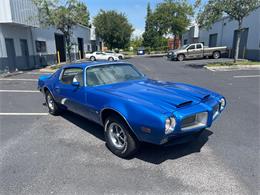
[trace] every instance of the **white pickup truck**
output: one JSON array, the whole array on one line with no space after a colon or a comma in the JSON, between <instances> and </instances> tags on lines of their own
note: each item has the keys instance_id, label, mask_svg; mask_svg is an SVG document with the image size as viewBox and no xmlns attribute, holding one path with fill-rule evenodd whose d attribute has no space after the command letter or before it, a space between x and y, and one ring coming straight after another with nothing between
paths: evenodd
<instances>
[{"instance_id":1,"label":"white pickup truck","mask_svg":"<svg viewBox=\"0 0 260 195\"><path fill-rule=\"evenodd\" d=\"M196 43L192 44L184 45L180 48L175 50L170 50L167 55L168 59L173 60L178 59L176 60L182 61L186 59L195 59L207 57L212 57L215 59L216 59L220 58L222 54L227 53L227 48L226 46L220 47L209 47L205 46L201 43Z\"/></svg>"}]
</instances>

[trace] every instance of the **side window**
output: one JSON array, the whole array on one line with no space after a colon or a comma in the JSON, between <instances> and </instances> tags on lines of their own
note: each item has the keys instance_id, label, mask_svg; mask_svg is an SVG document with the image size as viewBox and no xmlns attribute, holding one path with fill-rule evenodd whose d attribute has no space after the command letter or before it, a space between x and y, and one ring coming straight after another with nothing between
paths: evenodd
<instances>
[{"instance_id":1,"label":"side window","mask_svg":"<svg viewBox=\"0 0 260 195\"><path fill-rule=\"evenodd\" d=\"M196 48L199 49L201 49L202 48L201 44L196 44Z\"/></svg>"},{"instance_id":2,"label":"side window","mask_svg":"<svg viewBox=\"0 0 260 195\"><path fill-rule=\"evenodd\" d=\"M79 68L66 68L68 69L64 69L63 74L62 72L61 82L65 84L72 84L72 82L80 82L80 86L83 86L83 69Z\"/></svg>"},{"instance_id":3,"label":"side window","mask_svg":"<svg viewBox=\"0 0 260 195\"><path fill-rule=\"evenodd\" d=\"M188 48L189 50L194 49L195 49L195 45L190 45Z\"/></svg>"}]
</instances>

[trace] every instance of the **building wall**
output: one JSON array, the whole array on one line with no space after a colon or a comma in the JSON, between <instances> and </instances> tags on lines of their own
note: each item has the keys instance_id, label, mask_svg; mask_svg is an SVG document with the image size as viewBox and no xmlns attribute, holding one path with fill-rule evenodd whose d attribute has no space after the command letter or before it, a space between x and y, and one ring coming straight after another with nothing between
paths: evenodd
<instances>
[{"instance_id":1,"label":"building wall","mask_svg":"<svg viewBox=\"0 0 260 195\"><path fill-rule=\"evenodd\" d=\"M1 56L0 63L0 69L6 69L8 66L7 54L6 50L5 39L13 39L15 52L16 56L16 68L19 69L30 69L34 67L34 61L33 57L29 57L29 62L25 64L25 60L22 56L20 39L24 39L22 40L27 40L28 47L28 51L30 56L33 56L32 37L31 38L30 28L25 26L10 24L0 24L0 44L1 42L0 49L0 58Z\"/></svg>"},{"instance_id":2,"label":"building wall","mask_svg":"<svg viewBox=\"0 0 260 195\"><path fill-rule=\"evenodd\" d=\"M8 69L8 64L9 64L7 56L5 38L13 39L14 43L15 52L16 58L16 68L20 70L25 69L29 69L36 68L51 64L55 64L57 62L56 47L55 38L55 34L62 34L61 32L56 30L56 28L37 28L21 25L9 23L0 24L0 69L4 70ZM78 38L82 38L83 42L84 52L91 50L90 28L79 25L73 29L72 42L75 44L72 50L72 59L74 60L79 59ZM29 62L22 56L21 45L20 40L22 39L27 40L28 47L29 53ZM44 41L46 44L46 52L37 52L36 47L36 41Z\"/></svg>"},{"instance_id":3,"label":"building wall","mask_svg":"<svg viewBox=\"0 0 260 195\"><path fill-rule=\"evenodd\" d=\"M237 21L232 20L232 21L227 17L226 17L213 24L209 30L205 29L200 29L199 36L199 42L204 42L205 46L209 44L209 36L212 34L217 34L217 46L226 46L231 49L230 50L231 56L233 52L233 47L234 31L238 28L238 24ZM246 48L245 57L246 58L254 60L260 60L260 6L259 8L253 11L249 16L244 19L242 27L244 28L248 28L248 35Z\"/></svg>"},{"instance_id":4,"label":"building wall","mask_svg":"<svg viewBox=\"0 0 260 195\"><path fill-rule=\"evenodd\" d=\"M12 18L11 9L10 0L1 0L0 5L0 23L7 22L12 22Z\"/></svg>"},{"instance_id":5,"label":"building wall","mask_svg":"<svg viewBox=\"0 0 260 195\"><path fill-rule=\"evenodd\" d=\"M91 47L91 30L90 28L79 25L73 29L74 31L72 38L73 38L74 43L76 43L75 52L79 52L78 50L77 43L78 45L77 38L83 38L84 46L84 52L90 51L92 50Z\"/></svg>"},{"instance_id":6,"label":"building wall","mask_svg":"<svg viewBox=\"0 0 260 195\"><path fill-rule=\"evenodd\" d=\"M39 26L39 23L37 18L38 14L38 10L34 4L33 5L32 0L1 0L0 3L0 23L13 23L31 26Z\"/></svg>"}]
</instances>

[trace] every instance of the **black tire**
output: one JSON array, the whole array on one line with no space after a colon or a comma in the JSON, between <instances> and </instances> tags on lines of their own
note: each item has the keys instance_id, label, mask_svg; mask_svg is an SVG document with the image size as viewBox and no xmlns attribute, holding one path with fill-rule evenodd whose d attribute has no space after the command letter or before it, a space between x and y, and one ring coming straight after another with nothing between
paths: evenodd
<instances>
[{"instance_id":1,"label":"black tire","mask_svg":"<svg viewBox=\"0 0 260 195\"><path fill-rule=\"evenodd\" d=\"M60 109L56 102L55 101L52 95L49 91L50 90L46 90L45 95L46 104L49 110L49 113L53 115L58 115L60 113ZM52 101L52 103L51 103L50 101ZM50 105L52 104L52 106Z\"/></svg>"},{"instance_id":2,"label":"black tire","mask_svg":"<svg viewBox=\"0 0 260 195\"><path fill-rule=\"evenodd\" d=\"M90 59L90 61L96 61L96 58L93 56L91 56Z\"/></svg>"},{"instance_id":3,"label":"black tire","mask_svg":"<svg viewBox=\"0 0 260 195\"><path fill-rule=\"evenodd\" d=\"M119 117L115 115L111 116L109 116L105 121L105 128L104 126L105 134L106 144L109 150L116 155L122 158L129 158L135 154L138 151L139 147L139 142L132 133L127 124ZM121 129L123 132L121 133L117 133L119 134L117 139L112 139L114 138L111 134L114 125L118 125ZM119 148L115 142L119 141L120 134L124 136L124 138L120 137L122 138L121 141L123 140L124 142L124 144L122 144L122 148Z\"/></svg>"},{"instance_id":4,"label":"black tire","mask_svg":"<svg viewBox=\"0 0 260 195\"><path fill-rule=\"evenodd\" d=\"M122 56L118 56L118 59L121 60L124 58Z\"/></svg>"},{"instance_id":5,"label":"black tire","mask_svg":"<svg viewBox=\"0 0 260 195\"><path fill-rule=\"evenodd\" d=\"M108 60L109 61L114 61L114 58L113 57L109 57Z\"/></svg>"},{"instance_id":6,"label":"black tire","mask_svg":"<svg viewBox=\"0 0 260 195\"><path fill-rule=\"evenodd\" d=\"M220 57L220 52L216 51L212 53L214 54L211 56L215 59L219 59Z\"/></svg>"},{"instance_id":7,"label":"black tire","mask_svg":"<svg viewBox=\"0 0 260 195\"><path fill-rule=\"evenodd\" d=\"M177 57L178 61L183 61L185 58L186 57L182 54L179 54Z\"/></svg>"}]
</instances>

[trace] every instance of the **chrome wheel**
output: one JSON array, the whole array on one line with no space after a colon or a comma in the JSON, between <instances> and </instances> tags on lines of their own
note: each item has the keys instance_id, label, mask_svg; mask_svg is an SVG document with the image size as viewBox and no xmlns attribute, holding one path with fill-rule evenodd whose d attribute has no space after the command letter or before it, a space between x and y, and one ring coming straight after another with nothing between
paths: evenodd
<instances>
[{"instance_id":1,"label":"chrome wheel","mask_svg":"<svg viewBox=\"0 0 260 195\"><path fill-rule=\"evenodd\" d=\"M47 103L48 107L52 110L54 110L54 101L50 93L47 95Z\"/></svg>"},{"instance_id":2,"label":"chrome wheel","mask_svg":"<svg viewBox=\"0 0 260 195\"><path fill-rule=\"evenodd\" d=\"M115 147L120 150L124 148L126 144L126 135L121 126L118 124L114 122L110 124L108 128L108 132L109 138L114 146Z\"/></svg>"}]
</instances>

